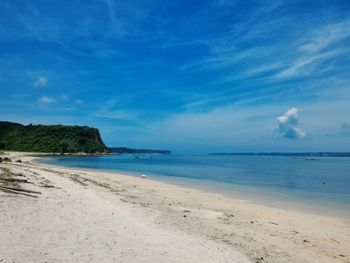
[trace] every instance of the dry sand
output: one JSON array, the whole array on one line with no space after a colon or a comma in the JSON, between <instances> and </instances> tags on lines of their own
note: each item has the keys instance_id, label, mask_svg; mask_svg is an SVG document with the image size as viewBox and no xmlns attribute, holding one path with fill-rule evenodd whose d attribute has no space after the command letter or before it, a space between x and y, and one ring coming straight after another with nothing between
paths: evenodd
<instances>
[{"instance_id":1,"label":"dry sand","mask_svg":"<svg viewBox=\"0 0 350 263\"><path fill-rule=\"evenodd\" d=\"M8 153L12 160L21 159L22 163L0 163L0 186L18 188L36 191L42 193L12 192L0 192L0 262L328 262L350 262L350 225L342 219L264 206L247 200L229 198L216 194L121 174L86 171L49 166L33 163L31 157L22 153ZM19 179L23 181L9 182L14 179Z\"/></svg>"}]
</instances>

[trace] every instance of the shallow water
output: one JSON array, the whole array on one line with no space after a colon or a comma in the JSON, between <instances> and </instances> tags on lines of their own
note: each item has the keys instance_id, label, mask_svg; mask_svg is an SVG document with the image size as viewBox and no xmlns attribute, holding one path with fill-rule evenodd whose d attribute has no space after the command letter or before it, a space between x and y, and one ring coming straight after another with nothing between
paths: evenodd
<instances>
[{"instance_id":1,"label":"shallow water","mask_svg":"<svg viewBox=\"0 0 350 263\"><path fill-rule=\"evenodd\" d=\"M350 209L350 157L324 157L312 160L306 158L266 156L225 156L205 155L201 156L179 155L141 155L137 156L131 155L122 155L120 156L85 157L64 157L46 158L44 162L51 164L82 168L97 169L107 171L114 171L137 175L145 174L155 179L198 188L235 196L253 196L255 201L268 200L273 205L286 205L283 201L296 201L295 203L304 204L306 209L311 208L327 211L337 210L342 214L347 214Z\"/></svg>"}]
</instances>

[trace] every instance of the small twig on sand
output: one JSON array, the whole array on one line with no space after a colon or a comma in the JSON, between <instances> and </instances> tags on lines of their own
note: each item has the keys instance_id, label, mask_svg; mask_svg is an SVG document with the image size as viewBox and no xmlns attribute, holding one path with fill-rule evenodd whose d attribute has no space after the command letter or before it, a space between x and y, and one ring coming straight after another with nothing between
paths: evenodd
<instances>
[{"instance_id":1,"label":"small twig on sand","mask_svg":"<svg viewBox=\"0 0 350 263\"><path fill-rule=\"evenodd\" d=\"M39 187L48 188L49 188L62 189L53 185L45 184L41 184L43 185L39 185Z\"/></svg>"},{"instance_id":2,"label":"small twig on sand","mask_svg":"<svg viewBox=\"0 0 350 263\"><path fill-rule=\"evenodd\" d=\"M340 242L332 238L329 239L339 244Z\"/></svg>"}]
</instances>

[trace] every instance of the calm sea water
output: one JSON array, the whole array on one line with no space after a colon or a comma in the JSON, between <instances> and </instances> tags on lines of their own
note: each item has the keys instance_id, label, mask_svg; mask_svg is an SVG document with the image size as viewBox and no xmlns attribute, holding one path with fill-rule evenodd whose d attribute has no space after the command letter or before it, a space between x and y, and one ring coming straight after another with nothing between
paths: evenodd
<instances>
[{"instance_id":1,"label":"calm sea water","mask_svg":"<svg viewBox=\"0 0 350 263\"><path fill-rule=\"evenodd\" d=\"M255 201L268 200L273 204L288 205L292 202L282 202L282 200L295 201L300 204L306 204L313 208L336 209L346 215L350 215L350 157L323 157L316 160L308 160L307 158L285 157L251 156L213 156L157 155L151 156L141 155L137 156L131 155L122 155L120 156L85 157L64 157L46 158L44 162L49 164L62 165L68 167L86 168L127 173L133 175L145 174L154 179L199 188L230 195L253 196Z\"/></svg>"}]
</instances>

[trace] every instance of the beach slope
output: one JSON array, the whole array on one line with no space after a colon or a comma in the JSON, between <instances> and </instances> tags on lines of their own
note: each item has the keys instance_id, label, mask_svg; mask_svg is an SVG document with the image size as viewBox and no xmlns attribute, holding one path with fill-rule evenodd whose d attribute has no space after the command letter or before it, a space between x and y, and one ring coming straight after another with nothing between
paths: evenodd
<instances>
[{"instance_id":1,"label":"beach slope","mask_svg":"<svg viewBox=\"0 0 350 263\"><path fill-rule=\"evenodd\" d=\"M220 195L125 175L61 168L34 163L28 154L11 153L7 156L12 160L21 159L22 163L8 162L0 164L1 173L0 188L0 262L349 262L350 232L349 224L342 219L280 209L259 205L246 200L227 198Z\"/></svg>"}]
</instances>

